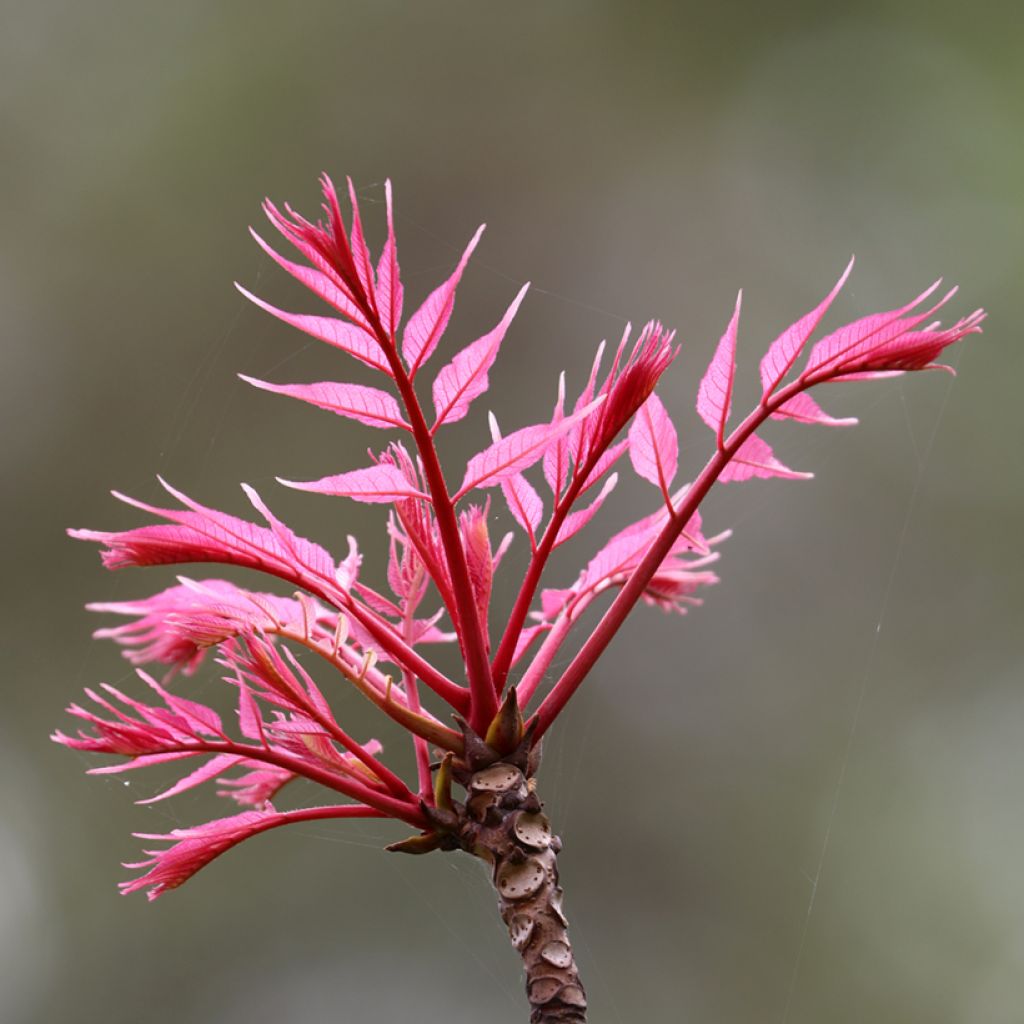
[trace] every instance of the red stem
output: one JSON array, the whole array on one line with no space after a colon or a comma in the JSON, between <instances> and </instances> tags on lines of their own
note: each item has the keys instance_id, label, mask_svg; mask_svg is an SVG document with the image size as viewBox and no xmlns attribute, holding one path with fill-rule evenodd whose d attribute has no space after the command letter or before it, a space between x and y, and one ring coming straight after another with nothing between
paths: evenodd
<instances>
[{"instance_id":1,"label":"red stem","mask_svg":"<svg viewBox=\"0 0 1024 1024\"><path fill-rule=\"evenodd\" d=\"M277 813L283 818L287 819L276 822L268 827L274 827L299 821L305 821L359 817L388 817L384 813L375 808L361 805L336 805L328 806L295 809Z\"/></svg>"},{"instance_id":2,"label":"red stem","mask_svg":"<svg viewBox=\"0 0 1024 1024\"><path fill-rule=\"evenodd\" d=\"M331 719L321 715L311 706L307 706L306 711L350 753L383 782L396 798L402 800L415 800L414 795L405 783L392 771L375 757L367 752L363 746L353 739Z\"/></svg>"},{"instance_id":3,"label":"red stem","mask_svg":"<svg viewBox=\"0 0 1024 1024\"><path fill-rule=\"evenodd\" d=\"M430 756L428 744L422 737L413 734L412 739L417 770L419 795L429 803L433 803L433 786L430 765ZM410 710L416 713L422 713L419 697L417 680L411 673L403 672L403 684ZM403 628L407 638L411 635L415 611L414 607L408 607L404 613Z\"/></svg>"},{"instance_id":4,"label":"red stem","mask_svg":"<svg viewBox=\"0 0 1024 1024\"><path fill-rule=\"evenodd\" d=\"M377 707L408 732L447 750L461 751L462 735L443 725L426 710L414 711L406 700L395 696L390 685L390 677L384 677L384 684L378 678L381 674L372 668L364 674L359 666L350 665L341 658L342 651L335 651L330 641L319 641L304 635L279 629L279 635L298 642L323 658L335 668Z\"/></svg>"},{"instance_id":5,"label":"red stem","mask_svg":"<svg viewBox=\"0 0 1024 1024\"><path fill-rule=\"evenodd\" d=\"M413 673L455 710L464 714L468 709L469 692L449 679L421 656L400 637L389 623L384 622L352 598L343 603L343 610L359 622L400 666Z\"/></svg>"},{"instance_id":6,"label":"red stem","mask_svg":"<svg viewBox=\"0 0 1024 1024\"><path fill-rule=\"evenodd\" d=\"M812 385L807 380L797 379L757 406L734 431L709 461L674 510L672 517L651 545L640 564L634 571L600 621L542 703L532 720L536 722L535 738L539 739L547 730L604 651L640 597L681 533L721 473L744 441L778 408L795 395Z\"/></svg>"},{"instance_id":7,"label":"red stem","mask_svg":"<svg viewBox=\"0 0 1024 1024\"><path fill-rule=\"evenodd\" d=\"M492 663L492 671L496 693L500 694L507 678L518 640L528 615L548 557L553 549L558 532L572 505L581 492L600 456L609 446L605 445L602 451L591 454L582 472L572 474L573 478L565 494L556 507L538 546L534 550L501 641Z\"/></svg>"},{"instance_id":8,"label":"red stem","mask_svg":"<svg viewBox=\"0 0 1024 1024\"><path fill-rule=\"evenodd\" d=\"M228 740L224 742L202 741L194 745L188 744L171 745L164 752L226 753L271 764L293 772L377 809L385 816L399 819L417 828L428 827L416 800L400 800L393 796L377 791L355 779L349 779L332 773L295 756L266 747L254 747Z\"/></svg>"},{"instance_id":9,"label":"red stem","mask_svg":"<svg viewBox=\"0 0 1024 1024\"><path fill-rule=\"evenodd\" d=\"M430 431L411 380L398 355L394 339L383 330L378 317L374 313L373 324L377 339L388 361L408 416L422 463L447 561L457 613L454 624L458 633L466 666L471 700L469 716L471 726L480 733L486 730L497 711L497 699L491 684L491 672L480 620L476 610L472 588L453 503L450 497Z\"/></svg>"},{"instance_id":10,"label":"red stem","mask_svg":"<svg viewBox=\"0 0 1024 1024\"><path fill-rule=\"evenodd\" d=\"M562 615L555 621L516 687L519 708L525 709L539 686L547 669L581 614L589 605L596 595L590 591L577 596L566 608Z\"/></svg>"}]
</instances>

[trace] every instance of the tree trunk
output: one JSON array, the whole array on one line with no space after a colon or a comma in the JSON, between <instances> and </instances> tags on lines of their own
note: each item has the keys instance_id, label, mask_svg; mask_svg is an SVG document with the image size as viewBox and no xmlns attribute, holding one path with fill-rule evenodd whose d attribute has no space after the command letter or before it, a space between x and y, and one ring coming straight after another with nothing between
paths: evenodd
<instances>
[{"instance_id":1,"label":"tree trunk","mask_svg":"<svg viewBox=\"0 0 1024 1024\"><path fill-rule=\"evenodd\" d=\"M562 907L563 892L558 883L557 855L562 843L553 835L531 778L514 765L500 761L472 773L466 783L467 799L457 831L460 847L489 863L501 913L513 944L522 957L526 973L526 990L531 1008L531 1024L586 1024L587 998L576 967Z\"/></svg>"}]
</instances>

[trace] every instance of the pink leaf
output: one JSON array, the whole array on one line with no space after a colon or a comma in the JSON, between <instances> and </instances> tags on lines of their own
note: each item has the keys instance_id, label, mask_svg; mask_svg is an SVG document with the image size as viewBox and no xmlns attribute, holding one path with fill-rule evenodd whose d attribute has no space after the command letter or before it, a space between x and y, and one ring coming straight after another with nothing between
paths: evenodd
<instances>
[{"instance_id":1,"label":"pink leaf","mask_svg":"<svg viewBox=\"0 0 1024 1024\"><path fill-rule=\"evenodd\" d=\"M980 333L982 321L987 317L983 310L977 310L947 329L941 329L937 323L923 330L905 330L894 336L880 338L868 351L850 356L842 361L842 371L844 375L851 371L871 374L929 369L943 369L955 375L955 371L949 366L934 362L945 348L970 334ZM930 316L931 310L924 318Z\"/></svg>"},{"instance_id":2,"label":"pink leaf","mask_svg":"<svg viewBox=\"0 0 1024 1024\"><path fill-rule=\"evenodd\" d=\"M236 282L236 288L253 303L289 325L346 352L358 360L390 376L391 370L377 341L363 328L336 318L290 313L273 306L249 292Z\"/></svg>"},{"instance_id":3,"label":"pink leaf","mask_svg":"<svg viewBox=\"0 0 1024 1024\"><path fill-rule=\"evenodd\" d=\"M918 325L930 316L952 296L952 291L930 309L910 317L904 316L934 293L942 281L937 281L909 303L897 309L867 316L845 325L818 341L811 350L806 366L801 376L806 377L813 371L832 363L843 365L858 354L862 354L903 334Z\"/></svg>"},{"instance_id":4,"label":"pink leaf","mask_svg":"<svg viewBox=\"0 0 1024 1024\"><path fill-rule=\"evenodd\" d=\"M618 478L617 473L612 473L605 482L597 496L587 507L573 511L566 517L558 531L555 542L555 546L561 545L570 539L590 522L602 506L606 498L617 484Z\"/></svg>"},{"instance_id":5,"label":"pink leaf","mask_svg":"<svg viewBox=\"0 0 1024 1024\"><path fill-rule=\"evenodd\" d=\"M263 203L264 210L272 224L304 255L307 260L338 284L356 307L361 318L367 309L365 289L361 283L342 218L335 189L328 175L322 174L320 180L324 201L322 208L326 215L326 224L320 221L314 225L286 205L286 217L268 200ZM361 319L365 326L368 321Z\"/></svg>"},{"instance_id":6,"label":"pink leaf","mask_svg":"<svg viewBox=\"0 0 1024 1024\"><path fill-rule=\"evenodd\" d=\"M467 263L484 229L482 224L465 250L453 274L433 292L410 318L403 332L402 353L411 376L415 375L418 369L432 354L445 330L452 314L456 290Z\"/></svg>"},{"instance_id":7,"label":"pink leaf","mask_svg":"<svg viewBox=\"0 0 1024 1024\"><path fill-rule=\"evenodd\" d=\"M416 488L395 465L384 462L373 466L323 478L317 481L301 482L278 479L282 485L300 490L336 496L344 496L363 503L387 503L406 498L428 498L426 494Z\"/></svg>"},{"instance_id":8,"label":"pink leaf","mask_svg":"<svg viewBox=\"0 0 1024 1024\"><path fill-rule=\"evenodd\" d=\"M434 429L444 423L458 421L466 415L472 401L489 388L488 372L496 358L506 332L528 288L528 283L520 291L497 326L459 352L437 375L432 388L434 405L437 416Z\"/></svg>"},{"instance_id":9,"label":"pink leaf","mask_svg":"<svg viewBox=\"0 0 1024 1024\"><path fill-rule=\"evenodd\" d=\"M718 448L723 448L726 423L730 412L735 372L735 356L738 325L742 296L741 291L737 298L734 314L716 349L715 353L699 386L697 402L697 410L703 420L716 433Z\"/></svg>"},{"instance_id":10,"label":"pink leaf","mask_svg":"<svg viewBox=\"0 0 1024 1024\"><path fill-rule=\"evenodd\" d=\"M201 584L180 576L181 582L146 599L135 601L92 603L86 606L92 611L131 616L133 621L121 625L95 630L94 637L112 639L125 648L125 657L135 665L157 662L177 666L187 675L191 675L202 661L208 647L241 632L260 630L273 631L283 623L301 621L301 605L296 600L246 591L224 580L205 580Z\"/></svg>"},{"instance_id":11,"label":"pink leaf","mask_svg":"<svg viewBox=\"0 0 1024 1024\"><path fill-rule=\"evenodd\" d=\"M403 291L399 270L394 230L392 189L390 179L385 184L388 235L378 263L376 282L376 295L378 310L383 330L392 337L401 319L403 300Z\"/></svg>"},{"instance_id":12,"label":"pink leaf","mask_svg":"<svg viewBox=\"0 0 1024 1024\"><path fill-rule=\"evenodd\" d=\"M814 474L791 470L774 457L771 447L756 435L751 435L741 445L719 477L721 483L744 481L753 478L762 478L779 477L787 479L811 479Z\"/></svg>"},{"instance_id":13,"label":"pink leaf","mask_svg":"<svg viewBox=\"0 0 1024 1024\"><path fill-rule=\"evenodd\" d=\"M665 491L670 487L678 468L678 439L676 430L663 404L656 394L651 394L638 411L629 430L629 450L631 463L638 475Z\"/></svg>"},{"instance_id":14,"label":"pink leaf","mask_svg":"<svg viewBox=\"0 0 1024 1024\"><path fill-rule=\"evenodd\" d=\"M287 813L268 811L247 811L232 817L215 820L193 828L177 829L166 835L136 834L138 838L159 840L172 843L167 849L145 851L150 859L125 866L131 868L149 868L146 874L118 885L124 895L148 887L148 898L152 901L168 890L178 887L221 854L246 839L268 829L287 823L290 819Z\"/></svg>"},{"instance_id":15,"label":"pink leaf","mask_svg":"<svg viewBox=\"0 0 1024 1024\"><path fill-rule=\"evenodd\" d=\"M773 419L791 419L797 422L838 427L855 425L859 422L856 417L840 418L834 418L825 413L814 399L806 392L800 392L787 401L772 414Z\"/></svg>"},{"instance_id":16,"label":"pink leaf","mask_svg":"<svg viewBox=\"0 0 1024 1024\"><path fill-rule=\"evenodd\" d=\"M166 524L142 527L117 533L82 530L68 530L70 536L107 545L101 556L107 568L192 562L218 562L266 571L333 602L338 598L339 585L336 579L336 565L328 552L317 544L299 537L274 519L270 529L200 505L161 481L165 489L185 505L186 509L162 509L114 492L120 500L170 521ZM245 489L251 501L260 501L253 490ZM262 513L270 514L259 502Z\"/></svg>"},{"instance_id":17,"label":"pink leaf","mask_svg":"<svg viewBox=\"0 0 1024 1024\"><path fill-rule=\"evenodd\" d=\"M771 345L760 363L760 372L763 389L763 397L767 398L779 385L797 360L807 341L822 319L846 281L853 268L854 261L852 257L843 274L830 292L816 308L801 318L783 332Z\"/></svg>"},{"instance_id":18,"label":"pink leaf","mask_svg":"<svg viewBox=\"0 0 1024 1024\"><path fill-rule=\"evenodd\" d=\"M290 384L278 385L240 374L240 378L253 386L272 393L289 396L373 427L411 429L404 419L397 401L388 393L376 388L355 384L335 382L319 382L308 384Z\"/></svg>"},{"instance_id":19,"label":"pink leaf","mask_svg":"<svg viewBox=\"0 0 1024 1024\"><path fill-rule=\"evenodd\" d=\"M592 413L604 400L600 398L556 423L540 424L520 429L496 442L470 459L466 471L465 477L457 495L456 500L473 488L495 486L505 479L524 470L542 458L544 452L579 421Z\"/></svg>"}]
</instances>

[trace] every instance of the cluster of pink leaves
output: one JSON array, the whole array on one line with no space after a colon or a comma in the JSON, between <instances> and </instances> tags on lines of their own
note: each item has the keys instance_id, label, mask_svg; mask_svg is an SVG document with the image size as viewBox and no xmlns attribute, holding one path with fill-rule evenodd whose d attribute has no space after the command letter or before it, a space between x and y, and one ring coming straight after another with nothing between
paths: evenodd
<instances>
[{"instance_id":1,"label":"cluster of pink leaves","mask_svg":"<svg viewBox=\"0 0 1024 1024\"><path fill-rule=\"evenodd\" d=\"M240 566L279 578L296 591L292 597L249 591L222 580L185 580L147 599L90 606L131 620L97 632L120 643L133 664L164 666L162 682L138 670L154 696L148 704L106 685L68 710L86 724L78 734L53 737L71 747L129 758L93 771L109 772L180 760L196 767L154 801L214 781L220 795L249 808L238 815L147 839L163 840L123 891L147 888L151 898L180 884L221 853L249 836L295 821L342 817L390 817L427 830L433 795L430 748L462 753L467 728L484 736L513 690L535 744L540 740L639 600L682 613L716 577L710 569L720 537L704 537L698 507L714 482L809 476L786 468L756 431L770 418L837 426L856 421L831 418L806 392L815 385L931 368L945 347L980 328L980 310L945 330L929 320L953 293L921 311L936 284L908 305L845 325L813 344L799 373L794 368L851 269L817 307L779 335L761 360L762 399L734 429L730 428L740 302L698 387L697 412L714 434L712 455L691 482L678 487L679 434L654 389L676 354L672 333L651 321L631 343L628 327L605 368L603 343L582 391L570 403L562 376L550 419L503 434L491 415L491 443L468 461L454 490L442 469L434 440L440 429L465 418L490 385L489 376L527 288L521 289L495 327L456 353L432 376L430 417L415 385L446 333L460 280L483 229L473 237L451 275L405 320L389 184L386 188L387 238L374 264L350 182L351 222L346 229L334 187L323 178L324 219L315 223L266 202L268 219L302 259L294 263L253 233L272 260L332 308L329 316L286 312L240 289L263 310L371 368L381 386L347 382L280 384L242 377L258 388L291 397L393 435L369 465L286 487L387 506L387 595L360 580L361 555L352 537L344 560L288 529L249 487L244 491L263 522L245 520L201 505L168 487L182 508L160 508L117 495L161 521L122 532L70 531L73 537L101 543L108 568L206 562ZM314 652L410 736L418 778L408 785L382 762L379 741L353 739L335 719L328 700L287 645ZM626 454L634 472L657 489L651 512L607 540L568 587L541 589L549 555L590 523L618 481L617 465ZM530 550L529 563L496 643L492 644L491 585L512 534L493 544L488 529L490 497L499 492ZM230 731L210 708L171 692L172 678L193 673L212 649L237 693L237 727ZM297 776L313 780L344 801L278 812L270 800ZM616 596L553 681L548 672L592 603L608 590ZM450 678L421 652L424 644L456 641L466 677ZM445 724L453 712L462 728Z\"/></svg>"}]
</instances>

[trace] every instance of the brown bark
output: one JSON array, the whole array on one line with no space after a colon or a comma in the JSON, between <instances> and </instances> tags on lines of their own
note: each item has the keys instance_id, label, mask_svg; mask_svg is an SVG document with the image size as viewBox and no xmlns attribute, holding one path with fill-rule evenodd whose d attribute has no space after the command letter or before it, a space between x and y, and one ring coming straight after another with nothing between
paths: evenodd
<instances>
[{"instance_id":1,"label":"brown bark","mask_svg":"<svg viewBox=\"0 0 1024 1024\"><path fill-rule=\"evenodd\" d=\"M454 830L460 847L489 863L502 917L511 940L523 959L532 1024L586 1024L587 999L577 971L562 908L562 890L558 883L557 855L562 843L553 835L534 788L534 780L513 764L499 761L469 774L465 782L467 797L464 807L458 806L458 824Z\"/></svg>"}]
</instances>

